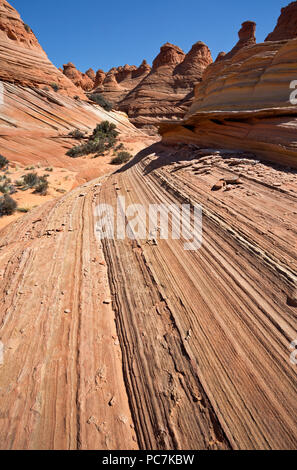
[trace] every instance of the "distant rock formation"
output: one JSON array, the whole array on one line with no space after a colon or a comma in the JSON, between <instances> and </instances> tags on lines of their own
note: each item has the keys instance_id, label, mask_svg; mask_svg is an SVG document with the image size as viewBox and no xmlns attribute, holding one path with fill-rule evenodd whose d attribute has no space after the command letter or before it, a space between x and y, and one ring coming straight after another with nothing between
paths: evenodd
<instances>
[{"instance_id":1,"label":"distant rock formation","mask_svg":"<svg viewBox=\"0 0 297 470\"><path fill-rule=\"evenodd\" d=\"M83 92L78 88L68 79L51 63L46 54L41 47L31 28L22 21L17 11L5 0L0 0L0 80L21 85L25 87L42 88L47 88L51 89L52 86L62 94L74 97L86 98Z\"/></svg>"},{"instance_id":2,"label":"distant rock formation","mask_svg":"<svg viewBox=\"0 0 297 470\"><path fill-rule=\"evenodd\" d=\"M104 80L106 75L104 71L100 69L99 69L96 74L95 79L94 85L94 89L96 89L102 85L103 85Z\"/></svg>"},{"instance_id":3,"label":"distant rock formation","mask_svg":"<svg viewBox=\"0 0 297 470\"><path fill-rule=\"evenodd\" d=\"M97 71L94 87L94 93L100 93L110 102L115 106L147 76L151 69L145 59L139 67L127 65L116 68L112 68L106 75L101 69Z\"/></svg>"},{"instance_id":4,"label":"distant rock formation","mask_svg":"<svg viewBox=\"0 0 297 470\"><path fill-rule=\"evenodd\" d=\"M203 72L212 62L211 54L207 46L202 42L196 42L187 55L178 46L168 43L161 47L160 52L154 60L152 67L144 59L139 67L132 65L114 67L106 73L100 68L95 75L93 69L89 69L85 74L77 70L71 62L64 66L64 74L78 87L85 91L100 94L117 109L127 113L131 121L138 127L154 127L161 119L182 118L192 102L194 85L201 80Z\"/></svg>"},{"instance_id":5,"label":"distant rock formation","mask_svg":"<svg viewBox=\"0 0 297 470\"><path fill-rule=\"evenodd\" d=\"M189 105L190 96L193 91L194 84L201 80L203 72L208 65L212 63L212 59L211 54L207 46L201 42L197 42L187 55L178 47L172 44L167 43L162 46L159 54L153 62L152 70L147 75L118 105L118 109L127 113L132 122L138 127L154 126L162 120L167 119L179 118L183 117Z\"/></svg>"},{"instance_id":6,"label":"distant rock formation","mask_svg":"<svg viewBox=\"0 0 297 470\"><path fill-rule=\"evenodd\" d=\"M268 35L265 41L276 41L292 39L297 37L297 1L294 1L284 8L282 8L281 13L276 26L273 32Z\"/></svg>"},{"instance_id":7,"label":"distant rock formation","mask_svg":"<svg viewBox=\"0 0 297 470\"><path fill-rule=\"evenodd\" d=\"M242 24L242 27L238 33L239 39L238 43L235 46L229 53L225 55L225 59L229 59L235 55L238 51L245 47L249 46L253 46L256 42L255 32L256 30L256 23L251 21L247 21Z\"/></svg>"},{"instance_id":8,"label":"distant rock formation","mask_svg":"<svg viewBox=\"0 0 297 470\"><path fill-rule=\"evenodd\" d=\"M283 9L275 31L268 36L264 43L255 44L255 22L244 22L239 33L239 43L226 55L220 54L215 62L205 70L202 81L195 88L195 97L192 106L182 121L162 124L160 130L164 140L179 142L184 141L196 143L205 146L251 151L267 159L297 167L296 135L297 131L297 108L289 101L292 91L291 82L297 79L297 29L294 29L297 24L297 1Z\"/></svg>"},{"instance_id":9,"label":"distant rock formation","mask_svg":"<svg viewBox=\"0 0 297 470\"><path fill-rule=\"evenodd\" d=\"M85 76L86 75L92 80L93 84L94 84L96 76L96 75L93 69L91 68L90 68L85 72Z\"/></svg>"},{"instance_id":10,"label":"distant rock formation","mask_svg":"<svg viewBox=\"0 0 297 470\"><path fill-rule=\"evenodd\" d=\"M95 72L91 69L88 70L85 74L76 69L75 65L73 63L69 62L68 64L63 65L63 71L64 75L68 78L78 87L85 91L90 91L92 90L94 86L95 76ZM94 75L94 79L90 78Z\"/></svg>"},{"instance_id":11,"label":"distant rock formation","mask_svg":"<svg viewBox=\"0 0 297 470\"><path fill-rule=\"evenodd\" d=\"M182 62L185 58L185 54L179 47L167 42L166 44L165 44L161 47L159 55L154 59L153 64L152 70L155 71L159 68L163 66L175 66Z\"/></svg>"}]
</instances>

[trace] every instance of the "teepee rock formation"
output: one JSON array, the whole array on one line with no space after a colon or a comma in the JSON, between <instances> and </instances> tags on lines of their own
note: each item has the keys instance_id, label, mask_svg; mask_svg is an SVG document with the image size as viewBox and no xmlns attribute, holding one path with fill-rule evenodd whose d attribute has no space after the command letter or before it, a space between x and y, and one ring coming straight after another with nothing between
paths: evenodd
<instances>
[{"instance_id":1,"label":"teepee rock formation","mask_svg":"<svg viewBox=\"0 0 297 470\"><path fill-rule=\"evenodd\" d=\"M101 70L97 71L94 87L94 93L98 93L102 94L104 98L111 102L115 106L126 97L128 93L136 87L150 72L151 68L145 59L139 67L132 65L127 65L113 68L106 74Z\"/></svg>"},{"instance_id":2,"label":"teepee rock formation","mask_svg":"<svg viewBox=\"0 0 297 470\"><path fill-rule=\"evenodd\" d=\"M132 122L138 127L154 126L159 122L165 119L179 118L183 117L188 107L186 98L193 90L194 84L199 82L205 69L212 63L212 59L211 54L207 46L201 42L197 42L187 55L178 46L168 43L164 44L161 48L160 52L153 62L153 66L151 71L130 94L127 95L118 106L119 109L127 113Z\"/></svg>"},{"instance_id":3,"label":"teepee rock formation","mask_svg":"<svg viewBox=\"0 0 297 470\"><path fill-rule=\"evenodd\" d=\"M68 78L78 87L85 91L91 91L94 85L95 78L95 74L93 70L89 69L85 74L76 69L75 65L70 62L64 65L63 66L63 71L64 75ZM94 75L94 79L90 78Z\"/></svg>"}]
</instances>

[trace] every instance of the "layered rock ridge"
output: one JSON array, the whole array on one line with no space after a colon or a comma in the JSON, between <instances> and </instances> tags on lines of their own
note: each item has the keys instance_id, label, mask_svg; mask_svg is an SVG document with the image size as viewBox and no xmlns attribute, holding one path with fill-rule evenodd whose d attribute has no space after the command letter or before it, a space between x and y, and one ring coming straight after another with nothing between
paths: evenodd
<instances>
[{"instance_id":1,"label":"layered rock ridge","mask_svg":"<svg viewBox=\"0 0 297 470\"><path fill-rule=\"evenodd\" d=\"M0 0L0 83L2 94L0 104L0 153L12 162L27 165L45 165L57 167L68 168L80 174L80 181L90 179L101 173L101 159L89 161L87 165L79 159L73 159L65 155L67 150L80 142L68 134L75 130L79 130L89 134L99 122L107 120L115 124L122 138L132 145L136 141L145 141L146 136L132 125L123 113L112 111L108 112L99 106L89 102L82 88L87 89L87 85L95 82L97 74L90 68L84 75L77 71L74 65L70 63L64 66L64 72L58 69L50 62L30 27L24 24L17 11L4 0ZM76 79L78 87L71 81ZM65 76L65 72L70 76L71 80Z\"/></svg>"},{"instance_id":2,"label":"layered rock ridge","mask_svg":"<svg viewBox=\"0 0 297 470\"><path fill-rule=\"evenodd\" d=\"M82 98L86 97L80 88L78 88L53 65L40 45L36 37L30 27L24 23L16 10L5 0L0 0L0 80L20 85L25 87L38 88L49 88L54 87L60 93L71 97L78 96Z\"/></svg>"}]
</instances>

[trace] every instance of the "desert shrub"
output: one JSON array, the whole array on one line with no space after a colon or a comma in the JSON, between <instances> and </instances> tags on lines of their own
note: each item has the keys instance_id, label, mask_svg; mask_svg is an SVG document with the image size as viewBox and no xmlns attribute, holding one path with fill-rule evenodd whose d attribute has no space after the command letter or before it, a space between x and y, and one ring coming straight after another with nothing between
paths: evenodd
<instances>
[{"instance_id":1,"label":"desert shrub","mask_svg":"<svg viewBox=\"0 0 297 470\"><path fill-rule=\"evenodd\" d=\"M34 192L42 195L46 195L48 190L49 184L46 178L47 177L41 177L35 187L35 191Z\"/></svg>"},{"instance_id":2,"label":"desert shrub","mask_svg":"<svg viewBox=\"0 0 297 470\"><path fill-rule=\"evenodd\" d=\"M5 194L9 192L8 187L5 183L3 184L1 184L0 187L0 193Z\"/></svg>"},{"instance_id":3,"label":"desert shrub","mask_svg":"<svg viewBox=\"0 0 297 470\"><path fill-rule=\"evenodd\" d=\"M4 182L6 184L11 183L11 179L6 176L6 174L2 175L0 175L0 181Z\"/></svg>"},{"instance_id":4,"label":"desert shrub","mask_svg":"<svg viewBox=\"0 0 297 470\"><path fill-rule=\"evenodd\" d=\"M103 141L97 141L99 142L92 141L90 141L85 144L79 145L81 146L76 146L68 151L66 154L67 155L73 158L77 158L86 155L96 153L104 153L105 149L105 145Z\"/></svg>"},{"instance_id":5,"label":"desert shrub","mask_svg":"<svg viewBox=\"0 0 297 470\"><path fill-rule=\"evenodd\" d=\"M1 180L2 184L0 184L0 193L5 194L14 194L16 191L15 185L13 183L12 185L11 179L6 176L6 174L4 175L0 175L0 182Z\"/></svg>"},{"instance_id":6,"label":"desert shrub","mask_svg":"<svg viewBox=\"0 0 297 470\"><path fill-rule=\"evenodd\" d=\"M116 138L119 134L120 133L116 130L116 126L114 123L107 121L102 121L101 123L97 125L93 132L92 138L100 138L101 136L108 137L114 137Z\"/></svg>"},{"instance_id":7,"label":"desert shrub","mask_svg":"<svg viewBox=\"0 0 297 470\"><path fill-rule=\"evenodd\" d=\"M100 94L96 94L94 93L89 95L89 99L99 105L108 112L112 110L112 104L107 100Z\"/></svg>"},{"instance_id":8,"label":"desert shrub","mask_svg":"<svg viewBox=\"0 0 297 470\"><path fill-rule=\"evenodd\" d=\"M117 137L119 133L116 129L116 125L107 121L103 121L103 122L97 125L87 143L74 147L65 154L73 158L77 158L84 155L93 154L104 154L105 151L113 147L116 143Z\"/></svg>"},{"instance_id":9,"label":"desert shrub","mask_svg":"<svg viewBox=\"0 0 297 470\"><path fill-rule=\"evenodd\" d=\"M103 122L97 125L93 132L91 139L95 141L100 141L98 140L104 141L107 150L115 146L119 133L116 129L116 125L113 123L108 122L110 121L103 121Z\"/></svg>"},{"instance_id":10,"label":"desert shrub","mask_svg":"<svg viewBox=\"0 0 297 470\"><path fill-rule=\"evenodd\" d=\"M3 183L5 184L0 185L0 192L3 194L13 194L17 192L15 187L14 186L14 185L7 183Z\"/></svg>"},{"instance_id":11,"label":"desert shrub","mask_svg":"<svg viewBox=\"0 0 297 470\"><path fill-rule=\"evenodd\" d=\"M121 151L123 152L119 152L119 153L116 157L111 160L111 164L122 164L128 162L132 157L133 156L129 153L125 151Z\"/></svg>"},{"instance_id":12,"label":"desert shrub","mask_svg":"<svg viewBox=\"0 0 297 470\"><path fill-rule=\"evenodd\" d=\"M115 148L115 152L116 151L124 150L124 145L125 144L121 143Z\"/></svg>"},{"instance_id":13,"label":"desert shrub","mask_svg":"<svg viewBox=\"0 0 297 470\"><path fill-rule=\"evenodd\" d=\"M75 97L74 95L74 99L78 101L80 100L80 98L77 94Z\"/></svg>"},{"instance_id":14,"label":"desert shrub","mask_svg":"<svg viewBox=\"0 0 297 470\"><path fill-rule=\"evenodd\" d=\"M24 184L25 185L29 187L35 187L39 182L39 178L36 172L31 172L33 173L29 173L23 176Z\"/></svg>"},{"instance_id":15,"label":"desert shrub","mask_svg":"<svg viewBox=\"0 0 297 470\"><path fill-rule=\"evenodd\" d=\"M76 129L72 131L67 134L72 137L77 139L81 139L85 137L85 133L77 129Z\"/></svg>"},{"instance_id":16,"label":"desert shrub","mask_svg":"<svg viewBox=\"0 0 297 470\"><path fill-rule=\"evenodd\" d=\"M51 83L52 90L53 89L56 93L59 89L59 85L56 83Z\"/></svg>"},{"instance_id":17,"label":"desert shrub","mask_svg":"<svg viewBox=\"0 0 297 470\"><path fill-rule=\"evenodd\" d=\"M0 217L7 215L10 215L14 213L17 207L17 203L7 194L4 195L4 196L0 198Z\"/></svg>"},{"instance_id":18,"label":"desert shrub","mask_svg":"<svg viewBox=\"0 0 297 470\"><path fill-rule=\"evenodd\" d=\"M53 168L52 167L48 167L44 169L46 170L45 171L49 172L53 172Z\"/></svg>"},{"instance_id":19,"label":"desert shrub","mask_svg":"<svg viewBox=\"0 0 297 470\"><path fill-rule=\"evenodd\" d=\"M4 156L0 155L0 169L2 169L7 166L9 162Z\"/></svg>"},{"instance_id":20,"label":"desert shrub","mask_svg":"<svg viewBox=\"0 0 297 470\"><path fill-rule=\"evenodd\" d=\"M83 146L76 146L70 149L66 152L66 155L72 158L77 158L83 155L83 151L81 147Z\"/></svg>"},{"instance_id":21,"label":"desert shrub","mask_svg":"<svg viewBox=\"0 0 297 470\"><path fill-rule=\"evenodd\" d=\"M28 25L24 23L24 27L25 29L28 33L32 32L32 31L29 25Z\"/></svg>"},{"instance_id":22,"label":"desert shrub","mask_svg":"<svg viewBox=\"0 0 297 470\"><path fill-rule=\"evenodd\" d=\"M23 213L27 213L31 210L29 208L21 207L22 208L17 208L17 211Z\"/></svg>"}]
</instances>

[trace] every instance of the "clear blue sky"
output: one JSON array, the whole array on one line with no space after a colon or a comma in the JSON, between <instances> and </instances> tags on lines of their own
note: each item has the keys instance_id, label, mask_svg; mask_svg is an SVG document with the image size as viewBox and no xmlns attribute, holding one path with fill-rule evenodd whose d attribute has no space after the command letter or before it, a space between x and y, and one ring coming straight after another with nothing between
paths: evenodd
<instances>
[{"instance_id":1,"label":"clear blue sky","mask_svg":"<svg viewBox=\"0 0 297 470\"><path fill-rule=\"evenodd\" d=\"M243 21L250 20L257 22L257 41L261 42L274 28L281 8L289 4L290 0L182 0L30 0L8 0L19 12L25 22L30 25L50 59L58 67L71 60L82 72L92 67L95 71L100 68L106 71L112 67L127 64L139 65L144 58L150 63L158 53L161 45L168 41L177 45L187 53L192 44L199 40L204 41L210 48L214 59L221 50L228 52L235 44L238 38L237 33Z\"/></svg>"}]
</instances>

